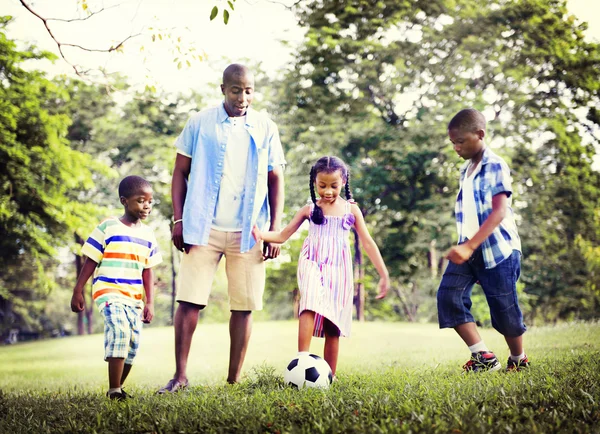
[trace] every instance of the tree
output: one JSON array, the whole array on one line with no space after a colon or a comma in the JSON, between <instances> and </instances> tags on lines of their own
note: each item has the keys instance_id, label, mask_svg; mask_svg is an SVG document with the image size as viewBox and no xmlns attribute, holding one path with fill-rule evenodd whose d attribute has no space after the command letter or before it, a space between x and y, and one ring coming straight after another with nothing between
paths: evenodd
<instances>
[{"instance_id":1,"label":"tree","mask_svg":"<svg viewBox=\"0 0 600 434\"><path fill-rule=\"evenodd\" d=\"M0 20L0 247L0 269L6 270L0 278L0 297L5 308L5 317L12 311L16 322L29 322L25 309L12 310L24 300L33 300L46 294L49 288L42 263L56 254L56 247L72 242L71 235L80 227L86 225L95 210L93 206L70 197L69 192L73 190L84 191L93 187L92 170L103 171L102 166L94 161L89 155L71 149L66 137L69 120L64 114L53 114L45 107L44 102L61 96L62 90L36 70L25 70L22 66L23 62L54 58L49 53L39 52L33 47L25 51L17 50L15 43L6 37L4 30L10 19L3 16ZM12 277L31 272L28 285ZM31 313L39 309L32 305Z\"/></svg>"},{"instance_id":2,"label":"tree","mask_svg":"<svg viewBox=\"0 0 600 434\"><path fill-rule=\"evenodd\" d=\"M552 306L554 318L589 315L595 310L582 307L582 297L588 296L586 258L574 241L577 237L597 244L597 221L592 216L600 197L599 173L590 167L599 137L592 135L590 144L583 143L579 131L594 131L598 124L598 99L599 45L584 41L585 26L568 14L563 0L531 0L482 2L468 1L341 1L328 0L304 4L298 9L299 23L308 28L306 38L281 89L280 116L287 116L288 159L297 157L302 165L316 154L337 153L352 165L354 190L394 277L394 288L425 287L433 297L435 288L420 271L427 268L432 240L442 252L455 240L452 212L460 164L446 138L446 124L455 112L471 105L487 114L490 146L505 144L499 151L509 161L514 171L515 208L520 218L524 249L523 280L526 292L533 295L531 315L544 306Z\"/></svg>"}]
</instances>

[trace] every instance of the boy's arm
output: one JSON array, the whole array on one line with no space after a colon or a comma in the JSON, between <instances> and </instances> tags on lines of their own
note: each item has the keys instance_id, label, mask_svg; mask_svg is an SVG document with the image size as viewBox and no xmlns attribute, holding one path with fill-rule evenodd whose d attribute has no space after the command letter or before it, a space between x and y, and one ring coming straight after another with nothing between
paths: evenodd
<instances>
[{"instance_id":1,"label":"boy's arm","mask_svg":"<svg viewBox=\"0 0 600 434\"><path fill-rule=\"evenodd\" d=\"M488 217L483 223L473 237L465 243L452 247L445 256L449 260L456 264L461 264L467 261L473 253L493 232L500 224L506 215L508 199L507 193L503 192L492 196L492 211Z\"/></svg>"},{"instance_id":2,"label":"boy's arm","mask_svg":"<svg viewBox=\"0 0 600 434\"><path fill-rule=\"evenodd\" d=\"M389 288L389 273L377 245L370 234L367 227L360 209L356 204L352 204L351 207L352 212L355 218L355 222L354 226L360 241L367 255L377 270L380 276L380 280L378 284L378 294L375 298L380 299L385 297Z\"/></svg>"},{"instance_id":3,"label":"boy's arm","mask_svg":"<svg viewBox=\"0 0 600 434\"><path fill-rule=\"evenodd\" d=\"M309 217L310 209L310 205L306 205L298 211L287 226L282 231L274 231L262 232L255 226L252 232L253 235L257 241L261 240L272 243L284 243L292 234L296 232L302 223Z\"/></svg>"},{"instance_id":4,"label":"boy's arm","mask_svg":"<svg viewBox=\"0 0 600 434\"><path fill-rule=\"evenodd\" d=\"M154 307L153 303L154 293L154 274L152 268L145 268L142 273L142 278L145 294L146 300L143 312L142 321L145 323L149 323L152 321L154 314Z\"/></svg>"},{"instance_id":5,"label":"boy's arm","mask_svg":"<svg viewBox=\"0 0 600 434\"><path fill-rule=\"evenodd\" d=\"M86 256L83 266L73 291L71 302L71 308L73 312L80 312L84 310L85 302L83 292L85 285L94 272L98 264L98 263Z\"/></svg>"},{"instance_id":6,"label":"boy's arm","mask_svg":"<svg viewBox=\"0 0 600 434\"><path fill-rule=\"evenodd\" d=\"M285 196L284 195L284 179L283 166L278 166L273 168L268 174L268 197L270 212L270 231L279 231L283 212ZM264 248L264 258L269 259L276 258L280 252L280 246L272 244L267 244Z\"/></svg>"}]
</instances>

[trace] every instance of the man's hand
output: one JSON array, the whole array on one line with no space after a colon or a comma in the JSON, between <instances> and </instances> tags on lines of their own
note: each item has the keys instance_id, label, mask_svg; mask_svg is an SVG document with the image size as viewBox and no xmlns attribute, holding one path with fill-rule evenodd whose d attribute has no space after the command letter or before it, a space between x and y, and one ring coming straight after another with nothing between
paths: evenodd
<instances>
[{"instance_id":1,"label":"man's hand","mask_svg":"<svg viewBox=\"0 0 600 434\"><path fill-rule=\"evenodd\" d=\"M445 258L458 265L462 264L468 260L472 255L474 250L466 244L462 244L460 245L454 246L449 250L445 256Z\"/></svg>"},{"instance_id":2,"label":"man's hand","mask_svg":"<svg viewBox=\"0 0 600 434\"><path fill-rule=\"evenodd\" d=\"M177 250L182 251L184 251L185 245L184 246L183 233L183 223L184 222L180 221L176 223L175 223L172 230L172 239L173 243Z\"/></svg>"},{"instance_id":3,"label":"man's hand","mask_svg":"<svg viewBox=\"0 0 600 434\"><path fill-rule=\"evenodd\" d=\"M73 312L80 312L84 310L85 301L84 300L83 294L79 292L74 292L71 301L71 308Z\"/></svg>"},{"instance_id":4,"label":"man's hand","mask_svg":"<svg viewBox=\"0 0 600 434\"><path fill-rule=\"evenodd\" d=\"M147 324L151 323L152 320L154 316L154 310L153 303L146 303L144 307L142 319L142 322Z\"/></svg>"},{"instance_id":5,"label":"man's hand","mask_svg":"<svg viewBox=\"0 0 600 434\"><path fill-rule=\"evenodd\" d=\"M263 258L264 260L273 259L277 258L279 256L281 248L281 244L275 243L264 243L263 250Z\"/></svg>"}]
</instances>

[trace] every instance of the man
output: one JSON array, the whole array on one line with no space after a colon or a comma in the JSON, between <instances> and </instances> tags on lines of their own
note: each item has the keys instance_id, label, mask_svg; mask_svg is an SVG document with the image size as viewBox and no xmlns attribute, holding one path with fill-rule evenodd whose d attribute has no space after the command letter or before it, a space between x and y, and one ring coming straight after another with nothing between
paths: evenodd
<instances>
[{"instance_id":1,"label":"man","mask_svg":"<svg viewBox=\"0 0 600 434\"><path fill-rule=\"evenodd\" d=\"M254 76L244 65L232 64L224 70L221 88L224 98L223 103L195 114L190 118L176 142L177 154L172 180L172 197L174 216L172 239L177 249L184 252L181 263L177 294L178 307L175 316L175 347L176 369L174 377L157 393L172 393L188 386L186 367L193 334L197 324L200 310L207 305L214 275L221 257L225 256L231 314L229 327L230 333L230 356L227 383L238 383L251 332L253 310L261 310L265 281L265 260L277 257L280 251L279 244L265 244L264 249L252 238L251 231L254 224L274 230L280 229L284 200L284 185L283 170L285 161L277 127L267 116L250 108L254 93Z\"/></svg>"}]
</instances>

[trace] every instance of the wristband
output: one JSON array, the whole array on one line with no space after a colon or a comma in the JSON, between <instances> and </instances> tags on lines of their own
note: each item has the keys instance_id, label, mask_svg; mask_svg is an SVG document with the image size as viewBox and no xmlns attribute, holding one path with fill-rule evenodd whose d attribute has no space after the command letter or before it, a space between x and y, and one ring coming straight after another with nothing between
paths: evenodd
<instances>
[{"instance_id":1,"label":"wristband","mask_svg":"<svg viewBox=\"0 0 600 434\"><path fill-rule=\"evenodd\" d=\"M173 223L173 225L178 224L176 223L182 222L183 219L177 219L179 220L174 220Z\"/></svg>"}]
</instances>

